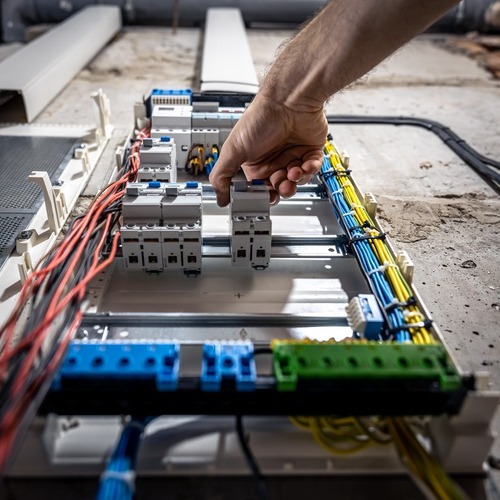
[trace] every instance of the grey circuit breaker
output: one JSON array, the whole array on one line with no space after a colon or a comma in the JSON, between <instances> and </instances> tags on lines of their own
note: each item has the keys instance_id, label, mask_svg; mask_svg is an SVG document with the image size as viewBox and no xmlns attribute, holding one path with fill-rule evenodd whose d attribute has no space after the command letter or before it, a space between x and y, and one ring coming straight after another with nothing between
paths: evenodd
<instances>
[{"instance_id":1,"label":"grey circuit breaker","mask_svg":"<svg viewBox=\"0 0 500 500\"><path fill-rule=\"evenodd\" d=\"M122 242L124 265L130 269L143 269L147 271L182 271L190 276L201 273L202 251L202 186L196 182L188 182L184 184L164 183L154 181L147 183L128 183L123 201L121 236Z\"/></svg>"},{"instance_id":2,"label":"grey circuit breaker","mask_svg":"<svg viewBox=\"0 0 500 500\"><path fill-rule=\"evenodd\" d=\"M268 186L262 181L254 181L250 183L243 181L235 181L231 186L230 220L231 230L231 247L232 265L260 269L268 268L271 252L272 226L270 216L270 196Z\"/></svg>"},{"instance_id":3,"label":"grey circuit breaker","mask_svg":"<svg viewBox=\"0 0 500 500\"><path fill-rule=\"evenodd\" d=\"M173 139L168 136L163 136L159 138L147 138L143 140L139 153L140 157L140 167L138 171L137 180L141 182L159 181L160 182L176 182L177 178L176 157L176 146Z\"/></svg>"}]
</instances>

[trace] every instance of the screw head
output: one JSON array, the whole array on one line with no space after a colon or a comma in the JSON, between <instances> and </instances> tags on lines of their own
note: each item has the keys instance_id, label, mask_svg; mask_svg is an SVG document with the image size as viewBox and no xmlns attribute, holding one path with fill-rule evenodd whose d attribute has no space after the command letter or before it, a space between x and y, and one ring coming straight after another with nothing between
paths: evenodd
<instances>
[{"instance_id":1,"label":"screw head","mask_svg":"<svg viewBox=\"0 0 500 500\"><path fill-rule=\"evenodd\" d=\"M26 240L30 238L33 232L34 231L28 230L26 230L21 232L17 235L16 240Z\"/></svg>"}]
</instances>

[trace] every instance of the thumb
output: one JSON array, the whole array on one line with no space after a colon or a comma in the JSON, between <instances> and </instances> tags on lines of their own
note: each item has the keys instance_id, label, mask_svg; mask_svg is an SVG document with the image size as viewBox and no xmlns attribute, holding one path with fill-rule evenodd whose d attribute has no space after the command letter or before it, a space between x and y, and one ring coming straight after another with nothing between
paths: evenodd
<instances>
[{"instance_id":1,"label":"thumb","mask_svg":"<svg viewBox=\"0 0 500 500\"><path fill-rule=\"evenodd\" d=\"M246 160L243 148L239 151L229 137L221 149L220 155L209 177L209 179L215 191L218 205L223 207L229 204L230 198L229 192L231 181L238 171L241 164Z\"/></svg>"}]
</instances>

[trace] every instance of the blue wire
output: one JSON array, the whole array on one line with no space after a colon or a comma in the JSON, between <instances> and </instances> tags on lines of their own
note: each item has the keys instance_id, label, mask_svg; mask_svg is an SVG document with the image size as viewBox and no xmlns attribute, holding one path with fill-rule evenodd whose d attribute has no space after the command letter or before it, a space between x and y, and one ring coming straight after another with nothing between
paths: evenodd
<instances>
[{"instance_id":1,"label":"blue wire","mask_svg":"<svg viewBox=\"0 0 500 500\"><path fill-rule=\"evenodd\" d=\"M128 482L125 475L134 473L135 464L144 428L148 421L141 421L132 419L123 429L99 485L96 500L132 500L134 494L133 475ZM111 474L117 473L116 478ZM123 474L123 478L118 477ZM106 473L112 473L107 476Z\"/></svg>"},{"instance_id":2,"label":"blue wire","mask_svg":"<svg viewBox=\"0 0 500 500\"><path fill-rule=\"evenodd\" d=\"M380 264L368 241L360 239L352 242L363 270L372 284L373 290L383 307L386 308L396 299L394 292L383 272L378 271ZM355 217L350 213L351 209L344 195L343 189L337 179L334 175L327 176L323 175L322 179L328 190L333 209L339 222L351 240L358 236L363 236L364 233ZM405 317L400 309L394 308L387 315L390 328L395 328L406 325ZM411 340L408 330L398 330L395 335L395 340L399 342L407 342ZM322 169L323 174L331 170L331 165L327 156L325 154Z\"/></svg>"},{"instance_id":3,"label":"blue wire","mask_svg":"<svg viewBox=\"0 0 500 500\"><path fill-rule=\"evenodd\" d=\"M205 164L205 170L207 174L209 176L214 167L218 159L219 155L217 152L213 152L211 156L212 156L212 160L209 163Z\"/></svg>"}]
</instances>

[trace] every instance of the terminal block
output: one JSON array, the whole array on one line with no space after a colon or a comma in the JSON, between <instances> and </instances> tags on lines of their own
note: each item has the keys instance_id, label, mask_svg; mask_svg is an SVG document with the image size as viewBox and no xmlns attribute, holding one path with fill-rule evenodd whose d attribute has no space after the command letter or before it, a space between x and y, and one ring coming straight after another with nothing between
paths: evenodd
<instances>
[{"instance_id":1,"label":"terminal block","mask_svg":"<svg viewBox=\"0 0 500 500\"><path fill-rule=\"evenodd\" d=\"M176 146L172 138L167 136L163 136L157 139L151 138L147 138L143 140L140 150L140 166L137 177L137 182L148 182L152 181L169 182L176 182L177 176Z\"/></svg>"},{"instance_id":2,"label":"terminal block","mask_svg":"<svg viewBox=\"0 0 500 500\"><path fill-rule=\"evenodd\" d=\"M176 184L156 182L148 183L131 183L127 185L122 211L123 221L121 232L123 255L125 266L130 269L143 269L149 271L165 271L181 270L190 276L201 273L202 249L202 187L196 182L188 182L184 184Z\"/></svg>"},{"instance_id":3,"label":"terminal block","mask_svg":"<svg viewBox=\"0 0 500 500\"><path fill-rule=\"evenodd\" d=\"M152 90L151 95L151 106L160 105L191 105L192 97L192 89L159 89L157 88Z\"/></svg>"},{"instance_id":4,"label":"terminal block","mask_svg":"<svg viewBox=\"0 0 500 500\"><path fill-rule=\"evenodd\" d=\"M230 222L232 239L231 246L232 264L237 266L261 269L268 267L271 253L272 224L270 217L270 197L268 187L263 181L254 181L250 183L243 181L235 181L231 186Z\"/></svg>"},{"instance_id":5,"label":"terminal block","mask_svg":"<svg viewBox=\"0 0 500 500\"><path fill-rule=\"evenodd\" d=\"M234 384L236 391L251 391L255 389L256 375L256 369L254 357L254 350L252 342L232 343L217 343L205 343L203 347L203 353L201 375L201 389L204 391L220 391L225 383Z\"/></svg>"},{"instance_id":6,"label":"terminal block","mask_svg":"<svg viewBox=\"0 0 500 500\"><path fill-rule=\"evenodd\" d=\"M377 302L375 296L370 294L361 294L351 299L346 309L348 324L353 330L369 340L379 340L384 321L383 317Z\"/></svg>"},{"instance_id":7,"label":"terminal block","mask_svg":"<svg viewBox=\"0 0 500 500\"><path fill-rule=\"evenodd\" d=\"M93 381L112 386L126 382L137 383L137 381L153 381L158 391L173 391L177 389L179 374L179 357L180 349L178 343L163 343L159 342L149 343L142 343L120 342L113 343L109 342L74 343L70 345L69 350L53 384L52 389L59 390L73 381Z\"/></svg>"},{"instance_id":8,"label":"terminal block","mask_svg":"<svg viewBox=\"0 0 500 500\"><path fill-rule=\"evenodd\" d=\"M420 383L428 387L436 387L443 391L451 391L459 389L463 381L454 367L444 347L436 344L428 345L365 342L327 343L308 343L278 342L273 345L273 365L279 391L294 391L303 387L329 387L336 386L343 381L384 382L408 384L414 388Z\"/></svg>"}]
</instances>

